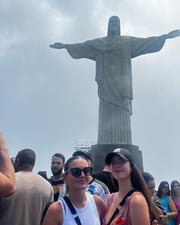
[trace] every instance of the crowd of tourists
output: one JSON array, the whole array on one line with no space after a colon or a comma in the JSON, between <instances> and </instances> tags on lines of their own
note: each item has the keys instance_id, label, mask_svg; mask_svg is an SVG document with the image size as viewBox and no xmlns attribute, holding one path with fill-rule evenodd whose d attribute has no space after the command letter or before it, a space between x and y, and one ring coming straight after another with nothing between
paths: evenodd
<instances>
[{"instance_id":1,"label":"crowd of tourists","mask_svg":"<svg viewBox=\"0 0 180 225\"><path fill-rule=\"evenodd\" d=\"M153 225L157 224L168 225L180 225L180 184L178 180L172 181L170 185L167 181L162 181L156 192L154 177L149 173L139 171L129 151L125 149L118 148L114 150L106 155L103 170L93 174L93 162L89 154L81 151L75 151L67 161L62 153L55 153L51 159L51 165L52 177L48 178L45 172L34 173L33 168L35 164L36 156L35 152L30 149L24 149L18 152L14 160L10 160L8 150L2 133L0 133L0 224L15 225L99 225Z\"/></svg>"}]
</instances>

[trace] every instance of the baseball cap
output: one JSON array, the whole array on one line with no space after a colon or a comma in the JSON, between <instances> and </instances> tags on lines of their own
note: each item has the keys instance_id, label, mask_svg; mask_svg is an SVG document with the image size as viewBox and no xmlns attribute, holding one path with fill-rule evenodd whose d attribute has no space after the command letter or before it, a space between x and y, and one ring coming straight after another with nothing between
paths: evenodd
<instances>
[{"instance_id":1,"label":"baseball cap","mask_svg":"<svg viewBox=\"0 0 180 225\"><path fill-rule=\"evenodd\" d=\"M117 148L112 151L114 152L110 152L106 157L106 159L109 163L111 162L113 157L117 155L126 160L129 161L133 162L133 160L130 152L126 149L121 148Z\"/></svg>"}]
</instances>

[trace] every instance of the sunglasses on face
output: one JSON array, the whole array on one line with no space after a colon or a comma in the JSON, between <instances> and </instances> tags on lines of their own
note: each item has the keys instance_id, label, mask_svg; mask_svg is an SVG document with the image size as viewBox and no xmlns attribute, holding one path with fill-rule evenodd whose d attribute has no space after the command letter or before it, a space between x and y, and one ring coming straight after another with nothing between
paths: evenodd
<instances>
[{"instance_id":1,"label":"sunglasses on face","mask_svg":"<svg viewBox=\"0 0 180 225\"><path fill-rule=\"evenodd\" d=\"M83 172L85 176L90 176L92 173L92 167L83 167L85 168L80 169L82 168L71 168L64 173L66 173L71 172L72 176L76 177L80 177L82 173Z\"/></svg>"}]
</instances>

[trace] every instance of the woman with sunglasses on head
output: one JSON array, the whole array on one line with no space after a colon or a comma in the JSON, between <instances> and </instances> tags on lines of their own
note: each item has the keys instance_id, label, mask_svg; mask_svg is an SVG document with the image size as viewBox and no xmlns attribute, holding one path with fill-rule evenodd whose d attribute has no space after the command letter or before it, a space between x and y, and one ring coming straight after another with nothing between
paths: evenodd
<instances>
[{"instance_id":1,"label":"woman with sunglasses on head","mask_svg":"<svg viewBox=\"0 0 180 225\"><path fill-rule=\"evenodd\" d=\"M116 149L107 156L111 163L112 174L114 178L118 181L119 191L110 195L108 199L107 205L108 211L104 219L104 224L109 225L150 225L150 209L152 204L148 190L144 180L141 173L137 168L133 161L131 156L128 150L124 149Z\"/></svg>"},{"instance_id":2,"label":"woman with sunglasses on head","mask_svg":"<svg viewBox=\"0 0 180 225\"><path fill-rule=\"evenodd\" d=\"M170 195L169 184L167 181L163 181L161 182L160 182L157 193L157 195L160 199L160 200L164 207L166 211L166 213L168 217L168 221L167 225L175 225L175 221L174 219L176 218L177 214L177 210L172 198L171 197Z\"/></svg>"},{"instance_id":3,"label":"woman with sunglasses on head","mask_svg":"<svg viewBox=\"0 0 180 225\"><path fill-rule=\"evenodd\" d=\"M99 196L91 195L85 192L88 185L88 176L90 176L92 172L92 168L88 166L88 162L84 158L77 156L69 158L65 164L63 178L66 184L68 191L67 196L52 204L49 208L45 216L44 220L42 224L45 225L86 225L101 225L101 218L105 215L106 207L104 202ZM72 213L71 209L69 207L67 202L69 199L72 204L75 212Z\"/></svg>"}]
</instances>

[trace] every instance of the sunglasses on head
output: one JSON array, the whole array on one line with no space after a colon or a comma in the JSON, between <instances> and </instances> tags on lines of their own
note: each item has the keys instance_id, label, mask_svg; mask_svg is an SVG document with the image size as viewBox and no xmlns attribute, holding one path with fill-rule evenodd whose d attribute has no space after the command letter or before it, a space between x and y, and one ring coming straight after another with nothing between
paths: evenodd
<instances>
[{"instance_id":1,"label":"sunglasses on head","mask_svg":"<svg viewBox=\"0 0 180 225\"><path fill-rule=\"evenodd\" d=\"M92 167L83 167L85 168L80 169L82 168L71 168L64 173L66 173L71 172L72 176L76 177L80 177L82 173L83 172L85 176L90 176L92 173Z\"/></svg>"}]
</instances>

